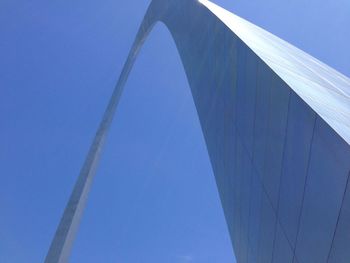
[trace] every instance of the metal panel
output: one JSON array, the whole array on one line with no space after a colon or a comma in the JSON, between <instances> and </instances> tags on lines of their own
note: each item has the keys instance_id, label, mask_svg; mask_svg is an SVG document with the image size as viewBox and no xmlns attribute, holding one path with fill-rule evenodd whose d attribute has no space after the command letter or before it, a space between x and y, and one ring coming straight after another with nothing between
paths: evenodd
<instances>
[{"instance_id":1,"label":"metal panel","mask_svg":"<svg viewBox=\"0 0 350 263\"><path fill-rule=\"evenodd\" d=\"M349 245L350 243L350 186L349 179L350 173L348 176L348 180L346 193L343 200L341 212L338 219L337 226L330 253L328 263L349 263L350 253Z\"/></svg>"},{"instance_id":2,"label":"metal panel","mask_svg":"<svg viewBox=\"0 0 350 263\"><path fill-rule=\"evenodd\" d=\"M300 263L325 263L327 260L341 206L350 167L349 156L345 142L321 119L317 117L314 138L311 151L311 155L303 205L296 246L296 257Z\"/></svg>"},{"instance_id":3,"label":"metal panel","mask_svg":"<svg viewBox=\"0 0 350 263\"><path fill-rule=\"evenodd\" d=\"M308 164L309 157L315 121L315 114L299 97L299 96L293 93L291 97L289 112L286 143L284 155L283 170L281 178L281 184L278 215L282 226L286 234L294 249L301 209Z\"/></svg>"},{"instance_id":4,"label":"metal panel","mask_svg":"<svg viewBox=\"0 0 350 263\"><path fill-rule=\"evenodd\" d=\"M244 254L242 251L243 246L241 242L241 230L243 222L241 216L243 208L241 207L242 201L241 202L243 194L241 187L243 183L244 171L244 161L245 157L244 154L245 150L244 149L241 141L238 135L236 137L236 155L235 174L234 179L235 177L234 192L235 200L237 200L235 208L235 214L236 216L234 222L234 237L233 237L235 245L234 250L239 263Z\"/></svg>"},{"instance_id":5,"label":"metal panel","mask_svg":"<svg viewBox=\"0 0 350 263\"><path fill-rule=\"evenodd\" d=\"M272 263L292 263L293 259L293 251L282 229L280 224L277 223L277 227L274 245L273 256L273 258Z\"/></svg>"},{"instance_id":6,"label":"metal panel","mask_svg":"<svg viewBox=\"0 0 350 263\"><path fill-rule=\"evenodd\" d=\"M249 228L248 237L250 248L248 256L248 262L257 262L258 253L261 221L261 212L262 198L263 192L261 182L259 176L254 170L252 175L251 192L250 203L249 224Z\"/></svg>"},{"instance_id":7,"label":"metal panel","mask_svg":"<svg viewBox=\"0 0 350 263\"><path fill-rule=\"evenodd\" d=\"M248 240L249 218L250 207L251 187L252 173L253 169L249 155L247 150L243 147L244 148L243 155L243 159L241 175L242 177L240 189L241 191L240 201L241 207L240 215L241 219L240 235L241 253L241 261L246 263L247 259L248 247L249 245Z\"/></svg>"},{"instance_id":8,"label":"metal panel","mask_svg":"<svg viewBox=\"0 0 350 263\"><path fill-rule=\"evenodd\" d=\"M267 142L265 154L265 159L263 175L263 182L273 206L274 209L277 210L280 178L282 167L283 153L286 134L286 128L288 115L290 92L290 90L288 86L276 76L273 76L273 83L270 88L269 111L269 116L267 120L268 124Z\"/></svg>"},{"instance_id":9,"label":"metal panel","mask_svg":"<svg viewBox=\"0 0 350 263\"><path fill-rule=\"evenodd\" d=\"M261 216L261 220L259 240L258 263L271 263L273 251L273 244L275 232L276 216L271 203L266 194L266 192L263 192L262 199Z\"/></svg>"},{"instance_id":10,"label":"metal panel","mask_svg":"<svg viewBox=\"0 0 350 263\"><path fill-rule=\"evenodd\" d=\"M253 148L254 123L255 111L256 80L257 72L257 58L243 43L239 48L239 58L237 66L238 66L238 72L237 79L238 83L237 88L237 128L244 144L248 151L250 156L252 156Z\"/></svg>"},{"instance_id":11,"label":"metal panel","mask_svg":"<svg viewBox=\"0 0 350 263\"><path fill-rule=\"evenodd\" d=\"M271 81L273 72L261 61L258 62L257 77L256 105L255 113L254 134L254 149L253 158L254 164L261 177L263 171L266 146L267 140L266 141L268 130L268 122L270 93L271 85Z\"/></svg>"}]
</instances>

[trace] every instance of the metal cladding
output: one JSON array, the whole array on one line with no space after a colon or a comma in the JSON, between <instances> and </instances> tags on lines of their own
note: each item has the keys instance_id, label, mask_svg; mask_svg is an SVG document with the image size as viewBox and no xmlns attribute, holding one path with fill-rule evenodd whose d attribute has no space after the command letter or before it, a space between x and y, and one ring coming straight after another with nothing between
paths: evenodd
<instances>
[{"instance_id":1,"label":"metal cladding","mask_svg":"<svg viewBox=\"0 0 350 263\"><path fill-rule=\"evenodd\" d=\"M267 263L350 263L350 80L346 77L316 59L260 28L206 0L153 0L142 23L87 157L57 230L46 259L46 263L67 262L104 142L121 94L133 64L142 45L156 21L161 21L167 26L175 42L183 64L200 120L231 238L238 263L252 262Z\"/></svg>"}]
</instances>

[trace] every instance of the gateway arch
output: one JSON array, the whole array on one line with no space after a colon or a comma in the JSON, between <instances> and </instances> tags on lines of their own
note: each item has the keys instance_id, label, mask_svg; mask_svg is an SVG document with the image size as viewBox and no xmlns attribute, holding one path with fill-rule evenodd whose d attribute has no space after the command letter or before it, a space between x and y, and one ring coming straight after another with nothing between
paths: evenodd
<instances>
[{"instance_id":1,"label":"gateway arch","mask_svg":"<svg viewBox=\"0 0 350 263\"><path fill-rule=\"evenodd\" d=\"M164 22L173 37L184 67L198 114L215 177L232 243L238 263L350 263L350 79L302 51L264 30L206 0L153 0L147 11L91 146L51 244L45 263L68 262L70 253L106 137L125 84L134 62L155 22Z\"/></svg>"}]
</instances>

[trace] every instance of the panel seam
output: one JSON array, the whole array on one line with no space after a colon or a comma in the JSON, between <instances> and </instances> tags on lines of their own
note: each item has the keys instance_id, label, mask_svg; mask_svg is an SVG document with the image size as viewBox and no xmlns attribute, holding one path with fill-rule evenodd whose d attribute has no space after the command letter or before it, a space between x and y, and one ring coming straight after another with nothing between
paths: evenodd
<instances>
[{"instance_id":1,"label":"panel seam","mask_svg":"<svg viewBox=\"0 0 350 263\"><path fill-rule=\"evenodd\" d=\"M303 192L301 205L300 212L298 220L297 230L297 234L295 238L293 251L293 258L292 262L294 262L295 258L297 261L296 252L297 243L299 236L300 228L302 212L303 212L305 195L307 183L309 176L310 162L312 153L312 149L314 144L314 140L316 123L318 116L316 113L315 116L313 131L311 141L307 167L306 175Z\"/></svg>"},{"instance_id":2,"label":"panel seam","mask_svg":"<svg viewBox=\"0 0 350 263\"><path fill-rule=\"evenodd\" d=\"M288 106L287 113L287 117L285 131L285 135L283 145L283 153L282 157L280 175L279 179L278 194L278 201L276 211L276 215L275 230L273 244L273 248L271 260L271 263L275 260L273 260L274 255L277 231L277 228L279 221L278 219L279 211L281 188L282 175L284 174L283 171L284 163L285 159L285 155L287 138L289 121L290 115L289 115L291 100L292 93L290 89L289 91Z\"/></svg>"},{"instance_id":3,"label":"panel seam","mask_svg":"<svg viewBox=\"0 0 350 263\"><path fill-rule=\"evenodd\" d=\"M328 263L330 259L332 248L334 244L335 237L337 230L340 219L340 217L343 207L345 201L345 197L347 192L348 186L349 185L350 171L349 172L347 177L347 181L346 184L342 198L341 205L339 211L335 228L333 234L332 241L330 246L328 255L327 260L326 262Z\"/></svg>"}]
</instances>

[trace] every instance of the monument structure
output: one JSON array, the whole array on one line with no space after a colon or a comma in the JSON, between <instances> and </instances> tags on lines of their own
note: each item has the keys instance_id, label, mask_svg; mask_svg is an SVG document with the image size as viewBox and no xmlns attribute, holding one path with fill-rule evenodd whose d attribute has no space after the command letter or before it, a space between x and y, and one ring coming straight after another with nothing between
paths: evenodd
<instances>
[{"instance_id":1,"label":"monument structure","mask_svg":"<svg viewBox=\"0 0 350 263\"><path fill-rule=\"evenodd\" d=\"M206 0L153 0L147 11L104 115L63 215L46 258L45 263L62 263L67 261L108 131L125 84L136 57L154 24L159 21L164 23L171 33L181 58L191 90L202 128L236 257L238 263L350 263L350 186L349 182L350 160L350 79L302 51L260 28Z\"/></svg>"}]
</instances>

